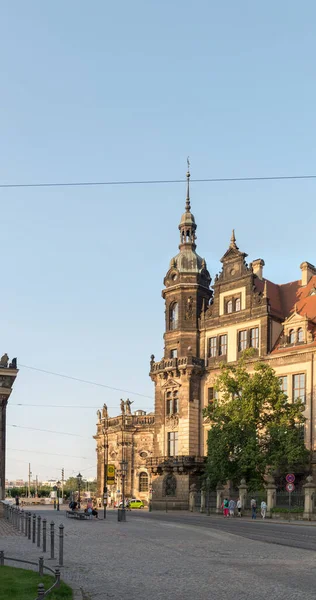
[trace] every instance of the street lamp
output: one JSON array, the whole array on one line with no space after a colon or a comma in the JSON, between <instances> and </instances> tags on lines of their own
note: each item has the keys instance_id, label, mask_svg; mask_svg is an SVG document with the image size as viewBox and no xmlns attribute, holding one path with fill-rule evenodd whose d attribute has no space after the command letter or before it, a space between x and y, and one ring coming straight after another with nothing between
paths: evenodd
<instances>
[{"instance_id":1,"label":"street lamp","mask_svg":"<svg viewBox=\"0 0 316 600\"><path fill-rule=\"evenodd\" d=\"M125 478L127 474L127 471L128 463L125 459L120 462L121 471L122 485L122 509L118 509L118 520L121 521L126 521L125 500Z\"/></svg>"},{"instance_id":2,"label":"street lamp","mask_svg":"<svg viewBox=\"0 0 316 600\"><path fill-rule=\"evenodd\" d=\"M57 511L61 510L60 509L59 502L59 492L61 484L60 480L59 482L58 480L56 485L57 489Z\"/></svg>"},{"instance_id":3,"label":"street lamp","mask_svg":"<svg viewBox=\"0 0 316 600\"><path fill-rule=\"evenodd\" d=\"M210 516L210 478L208 474L206 481L207 489L207 515Z\"/></svg>"},{"instance_id":4,"label":"street lamp","mask_svg":"<svg viewBox=\"0 0 316 600\"><path fill-rule=\"evenodd\" d=\"M79 474L77 475L78 489L78 507L80 510L80 504L81 500L80 495L81 488L82 476L79 471Z\"/></svg>"}]
</instances>

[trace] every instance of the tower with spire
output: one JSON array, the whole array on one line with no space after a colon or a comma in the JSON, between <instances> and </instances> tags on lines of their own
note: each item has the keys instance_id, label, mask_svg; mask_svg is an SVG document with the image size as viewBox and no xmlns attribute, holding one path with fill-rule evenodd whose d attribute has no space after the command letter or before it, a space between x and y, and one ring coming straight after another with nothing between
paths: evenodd
<instances>
[{"instance_id":1,"label":"tower with spire","mask_svg":"<svg viewBox=\"0 0 316 600\"><path fill-rule=\"evenodd\" d=\"M178 509L187 507L189 487L196 482L199 470L204 461L201 455L201 441L200 437L201 417L200 383L204 370L204 356L201 356L201 344L199 327L201 315L206 309L212 295L210 288L211 278L204 259L196 253L196 221L191 211L190 190L190 173L189 168L186 175L187 183L185 210L181 217L179 227L180 236L178 253L171 259L169 268L164 280L164 287L162 294L165 304L164 356L158 363L152 355L150 375L155 384L155 413L154 458L151 459L153 476L153 501L156 507L163 506L167 496L176 490L173 501Z\"/></svg>"}]
</instances>

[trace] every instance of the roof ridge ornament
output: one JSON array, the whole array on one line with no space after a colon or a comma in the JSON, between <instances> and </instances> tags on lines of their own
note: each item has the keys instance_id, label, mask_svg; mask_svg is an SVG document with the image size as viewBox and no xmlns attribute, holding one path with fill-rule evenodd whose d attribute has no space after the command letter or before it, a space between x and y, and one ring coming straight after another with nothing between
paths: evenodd
<instances>
[{"instance_id":1,"label":"roof ridge ornament","mask_svg":"<svg viewBox=\"0 0 316 600\"><path fill-rule=\"evenodd\" d=\"M187 171L186 175L187 179L187 192L185 209L187 213L189 213L191 209L190 200L190 191L189 187L190 179L190 164L189 157L187 157Z\"/></svg>"},{"instance_id":2,"label":"roof ridge ornament","mask_svg":"<svg viewBox=\"0 0 316 600\"><path fill-rule=\"evenodd\" d=\"M238 247L236 243L235 231L233 228L231 237L230 242L230 246L228 247L238 250Z\"/></svg>"}]
</instances>

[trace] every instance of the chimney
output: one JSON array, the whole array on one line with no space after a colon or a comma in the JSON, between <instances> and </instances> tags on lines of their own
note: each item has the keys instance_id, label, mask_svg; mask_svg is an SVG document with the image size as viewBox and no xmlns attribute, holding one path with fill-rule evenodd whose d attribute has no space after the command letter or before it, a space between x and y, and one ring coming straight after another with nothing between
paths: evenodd
<instances>
[{"instance_id":1,"label":"chimney","mask_svg":"<svg viewBox=\"0 0 316 600\"><path fill-rule=\"evenodd\" d=\"M310 280L313 275L316 275L316 267L313 265L307 262L303 262L300 266L301 272L301 284L302 286L306 286Z\"/></svg>"},{"instance_id":2,"label":"chimney","mask_svg":"<svg viewBox=\"0 0 316 600\"><path fill-rule=\"evenodd\" d=\"M257 259L252 262L253 273L261 280L263 279L263 268L265 264L263 259Z\"/></svg>"}]
</instances>

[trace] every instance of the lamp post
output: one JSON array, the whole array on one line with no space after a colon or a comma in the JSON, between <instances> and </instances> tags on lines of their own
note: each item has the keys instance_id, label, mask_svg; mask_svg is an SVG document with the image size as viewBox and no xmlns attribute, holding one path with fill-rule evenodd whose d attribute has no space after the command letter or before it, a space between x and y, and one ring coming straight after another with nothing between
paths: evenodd
<instances>
[{"instance_id":1,"label":"lamp post","mask_svg":"<svg viewBox=\"0 0 316 600\"><path fill-rule=\"evenodd\" d=\"M80 494L81 488L82 476L79 471L79 474L77 475L78 489L78 507L80 510L80 505L81 499Z\"/></svg>"},{"instance_id":2,"label":"lamp post","mask_svg":"<svg viewBox=\"0 0 316 600\"><path fill-rule=\"evenodd\" d=\"M57 481L56 488L57 486L57 511L61 510L60 509L59 502L59 492L61 484L60 481Z\"/></svg>"},{"instance_id":3,"label":"lamp post","mask_svg":"<svg viewBox=\"0 0 316 600\"><path fill-rule=\"evenodd\" d=\"M125 500L125 478L127 474L128 461L127 463L127 461L123 459L120 463L121 470L122 486L122 509L118 509L118 520L123 521L127 520L126 519Z\"/></svg>"},{"instance_id":4,"label":"lamp post","mask_svg":"<svg viewBox=\"0 0 316 600\"><path fill-rule=\"evenodd\" d=\"M210 478L208 475L206 480L207 490L207 515L210 516Z\"/></svg>"}]
</instances>

